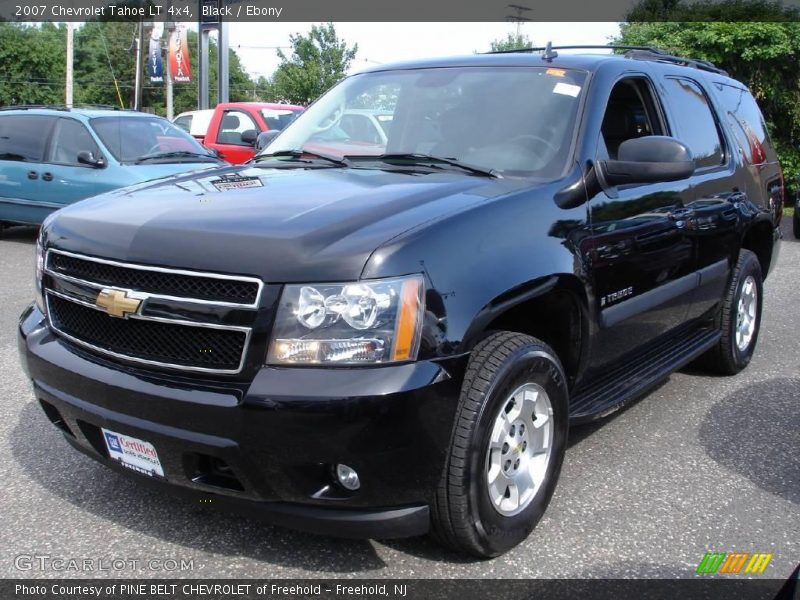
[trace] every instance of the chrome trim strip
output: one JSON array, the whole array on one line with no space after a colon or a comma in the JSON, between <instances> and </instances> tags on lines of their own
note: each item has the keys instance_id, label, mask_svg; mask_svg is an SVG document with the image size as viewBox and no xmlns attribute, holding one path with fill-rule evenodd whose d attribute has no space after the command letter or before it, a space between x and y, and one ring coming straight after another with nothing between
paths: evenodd
<instances>
[{"instance_id":1,"label":"chrome trim strip","mask_svg":"<svg viewBox=\"0 0 800 600\"><path fill-rule=\"evenodd\" d=\"M45 264L45 272L52 276L70 281L74 283L87 285L101 289L107 287L126 291L147 293L149 297L191 303L255 309L259 307L264 284L262 280L258 278L243 276L237 276L197 271L193 271L140 265L87 256L57 249L48 249ZM125 268L179 275L249 283L256 283L258 287L256 298L252 304L221 301L196 299L189 297L183 297L164 295L126 288L98 284L55 272L49 268L49 253L59 254L81 260Z\"/></svg>"},{"instance_id":2,"label":"chrome trim strip","mask_svg":"<svg viewBox=\"0 0 800 600\"><path fill-rule=\"evenodd\" d=\"M148 321L152 321L185 326L225 330L231 330L243 332L249 332L252 328L241 326L225 325L197 322L178 319L171 319L160 317L145 316L137 313L132 313L128 315L128 319L132 319ZM107 315L105 311L95 305L69 295L48 288L45 293L50 294L86 307L90 308ZM117 288L107 288L110 289L119 289Z\"/></svg>"},{"instance_id":3,"label":"chrome trim strip","mask_svg":"<svg viewBox=\"0 0 800 600\"><path fill-rule=\"evenodd\" d=\"M237 330L245 333L243 349L238 366L235 370L227 369L217 369L161 362L134 357L102 348L66 333L54 325L51 317L50 296L55 296L98 311L104 313L95 306L85 302L51 290L46 290L45 301L47 305L47 318L48 324L52 330L67 339L79 345L90 349L102 354L114 357L123 360L151 366L196 372L231 375L238 374L243 370L252 332L250 328L234 326L223 326L212 324L202 324L186 321L181 321L151 317L142 317L138 315L130 315L129 318L138 318L142 320L163 322L173 324L227 330Z\"/></svg>"}]
</instances>

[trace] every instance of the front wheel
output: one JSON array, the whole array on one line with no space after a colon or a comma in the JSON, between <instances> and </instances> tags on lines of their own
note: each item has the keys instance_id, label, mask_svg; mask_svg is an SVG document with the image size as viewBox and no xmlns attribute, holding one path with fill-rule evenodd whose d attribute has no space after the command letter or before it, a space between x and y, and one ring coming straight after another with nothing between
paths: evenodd
<instances>
[{"instance_id":1,"label":"front wheel","mask_svg":"<svg viewBox=\"0 0 800 600\"><path fill-rule=\"evenodd\" d=\"M542 517L555 489L566 447L568 423L568 395L563 369L554 352L542 342L530 336L509 332L499 332L483 340L473 351L463 385L444 474L436 495L432 521L434 535L444 544L458 551L485 558L499 555L523 541Z\"/></svg>"}]
</instances>

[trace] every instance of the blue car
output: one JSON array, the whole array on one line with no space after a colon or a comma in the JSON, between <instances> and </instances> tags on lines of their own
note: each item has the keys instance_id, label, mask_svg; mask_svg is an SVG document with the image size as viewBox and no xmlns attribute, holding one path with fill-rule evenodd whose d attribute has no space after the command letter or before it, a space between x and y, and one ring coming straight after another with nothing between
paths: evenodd
<instances>
[{"instance_id":1,"label":"blue car","mask_svg":"<svg viewBox=\"0 0 800 600\"><path fill-rule=\"evenodd\" d=\"M12 224L41 224L50 213L66 205L116 188L192 170L216 167L225 164L216 154L200 145L194 138L165 119L136 111L101 109L14 107L0 110L0 226Z\"/></svg>"}]
</instances>

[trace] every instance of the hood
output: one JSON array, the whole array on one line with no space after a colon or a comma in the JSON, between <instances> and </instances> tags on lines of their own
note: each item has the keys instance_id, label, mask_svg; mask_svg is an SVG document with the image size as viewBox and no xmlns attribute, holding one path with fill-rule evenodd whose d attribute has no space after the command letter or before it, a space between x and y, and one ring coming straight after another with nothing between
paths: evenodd
<instances>
[{"instance_id":1,"label":"hood","mask_svg":"<svg viewBox=\"0 0 800 600\"><path fill-rule=\"evenodd\" d=\"M358 279L370 254L383 243L413 227L478 202L507 193L520 184L441 171L429 174L360 169L320 168L272 168L243 165L177 176L124 188L64 208L46 224L46 244L74 252L136 263L255 276L268 282L339 281Z\"/></svg>"}]
</instances>

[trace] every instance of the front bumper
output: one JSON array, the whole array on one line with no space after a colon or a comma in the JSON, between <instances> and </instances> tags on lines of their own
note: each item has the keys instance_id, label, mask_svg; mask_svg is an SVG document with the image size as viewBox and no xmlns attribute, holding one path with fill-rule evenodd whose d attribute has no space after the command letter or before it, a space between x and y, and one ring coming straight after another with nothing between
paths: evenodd
<instances>
[{"instance_id":1,"label":"front bumper","mask_svg":"<svg viewBox=\"0 0 800 600\"><path fill-rule=\"evenodd\" d=\"M354 537L403 537L425 533L429 526L428 510L443 470L466 357L372 368L332 369L264 367L250 383L182 377L137 369L108 361L70 344L49 330L39 309L31 305L21 317L18 338L21 360L44 411L73 446L95 459L147 483L167 486L185 494L216 498L211 505L243 511L273 523L326 534ZM163 481L126 470L110 459L100 432L101 427L150 442L156 449L165 473ZM334 464L344 463L358 471L362 487L353 493L335 483Z\"/></svg>"}]
</instances>

